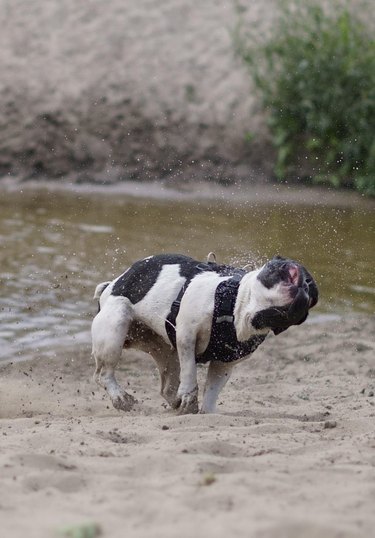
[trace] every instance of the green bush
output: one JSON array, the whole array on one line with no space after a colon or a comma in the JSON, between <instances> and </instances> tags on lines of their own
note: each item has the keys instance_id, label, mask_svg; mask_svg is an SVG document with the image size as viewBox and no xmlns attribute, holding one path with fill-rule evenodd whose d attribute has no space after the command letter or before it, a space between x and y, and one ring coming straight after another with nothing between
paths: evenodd
<instances>
[{"instance_id":1,"label":"green bush","mask_svg":"<svg viewBox=\"0 0 375 538\"><path fill-rule=\"evenodd\" d=\"M276 175L280 180L294 175L338 186L351 186L365 193L375 195L375 43L371 31L344 7L336 2L326 10L318 2L283 3L279 19L272 29L272 34L260 43L240 27L237 36L237 45L240 53L250 68L256 86L261 92L263 104L268 114L268 119L273 141L277 151Z\"/></svg>"}]
</instances>

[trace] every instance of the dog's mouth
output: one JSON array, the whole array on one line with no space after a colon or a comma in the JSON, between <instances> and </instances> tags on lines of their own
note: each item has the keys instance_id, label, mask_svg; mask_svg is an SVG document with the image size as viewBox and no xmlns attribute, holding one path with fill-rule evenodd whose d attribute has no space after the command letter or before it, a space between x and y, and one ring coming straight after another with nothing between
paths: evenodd
<instances>
[{"instance_id":1,"label":"dog's mouth","mask_svg":"<svg viewBox=\"0 0 375 538\"><path fill-rule=\"evenodd\" d=\"M303 279L301 268L295 263L287 261L278 267L273 269L279 277L281 282L287 285L300 287L302 285Z\"/></svg>"},{"instance_id":2,"label":"dog's mouth","mask_svg":"<svg viewBox=\"0 0 375 538\"><path fill-rule=\"evenodd\" d=\"M300 274L298 266L293 264L290 264L287 268L287 281L288 283L293 285L298 286L299 278L299 274Z\"/></svg>"}]
</instances>

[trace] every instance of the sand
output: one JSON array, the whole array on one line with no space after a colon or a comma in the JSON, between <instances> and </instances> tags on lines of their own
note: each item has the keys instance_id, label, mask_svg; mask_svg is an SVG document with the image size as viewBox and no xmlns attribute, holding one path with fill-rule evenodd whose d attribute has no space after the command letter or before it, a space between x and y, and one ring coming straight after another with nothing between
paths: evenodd
<instances>
[{"instance_id":1,"label":"sand","mask_svg":"<svg viewBox=\"0 0 375 538\"><path fill-rule=\"evenodd\" d=\"M56 358L40 357L30 361L0 366L0 413L1 441L0 464L0 515L2 536L40 538L55 536L62 526L92 523L107 537L190 537L205 538L231 536L268 538L369 537L374 535L375 521L375 366L374 319L353 317L321 323L308 323L266 340L251 359L238 365L231 380L219 399L219 414L179 416L166 407L158 392L158 377L153 360L139 352L125 352L118 376L140 402L130 413L120 413L113 409L106 395L92 382L93 365L88 347L56 349Z\"/></svg>"}]
</instances>

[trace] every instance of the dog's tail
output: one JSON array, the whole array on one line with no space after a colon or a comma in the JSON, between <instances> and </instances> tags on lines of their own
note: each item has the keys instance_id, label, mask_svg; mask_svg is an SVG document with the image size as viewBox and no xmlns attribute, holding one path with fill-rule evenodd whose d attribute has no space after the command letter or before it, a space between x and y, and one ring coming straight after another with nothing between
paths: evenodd
<instances>
[{"instance_id":1,"label":"dog's tail","mask_svg":"<svg viewBox=\"0 0 375 538\"><path fill-rule=\"evenodd\" d=\"M93 298L95 299L99 299L103 292L107 287L110 283L112 281L106 281L108 282L103 282L97 285L95 291Z\"/></svg>"}]
</instances>

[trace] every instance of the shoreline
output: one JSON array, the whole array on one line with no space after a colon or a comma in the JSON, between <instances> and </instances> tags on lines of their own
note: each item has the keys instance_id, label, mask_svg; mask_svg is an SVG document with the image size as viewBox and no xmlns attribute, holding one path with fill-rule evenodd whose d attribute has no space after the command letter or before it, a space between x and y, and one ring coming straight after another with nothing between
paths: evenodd
<instances>
[{"instance_id":1,"label":"shoreline","mask_svg":"<svg viewBox=\"0 0 375 538\"><path fill-rule=\"evenodd\" d=\"M195 201L218 202L237 204L251 204L264 205L269 204L318 206L325 207L375 209L375 198L367 197L354 191L338 190L328 187L270 183L261 182L257 183L239 182L224 186L216 182L202 181L170 182L161 180L147 181L124 181L107 184L99 184L95 182L80 183L68 180L55 181L51 180L30 180L26 181L6 178L0 178L0 187L8 193L39 192L64 193L70 193L88 196L105 196L112 197L120 195L142 199L148 198L158 201L191 202Z\"/></svg>"}]
</instances>

